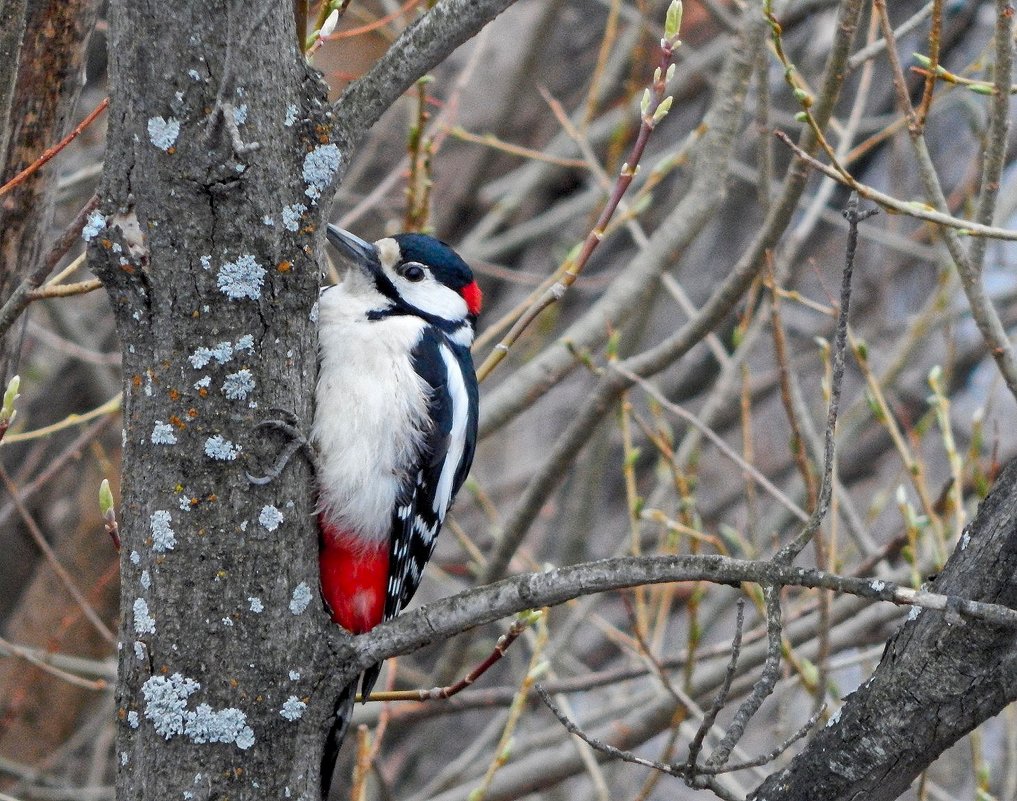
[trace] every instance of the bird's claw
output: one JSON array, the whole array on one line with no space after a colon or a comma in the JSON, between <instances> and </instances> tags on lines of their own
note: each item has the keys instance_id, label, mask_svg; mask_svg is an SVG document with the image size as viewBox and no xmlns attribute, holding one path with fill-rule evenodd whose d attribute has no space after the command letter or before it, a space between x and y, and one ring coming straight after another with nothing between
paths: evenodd
<instances>
[{"instance_id":1,"label":"bird's claw","mask_svg":"<svg viewBox=\"0 0 1017 801\"><path fill-rule=\"evenodd\" d=\"M263 487L278 478L296 452L302 450L314 473L319 474L318 456L313 446L296 425L298 419L296 415L286 410L278 409L271 409L287 419L270 419L262 421L255 425L255 430L262 428L270 428L286 434L290 440L282 450L274 465L262 476L256 476L245 470L245 476L250 484Z\"/></svg>"}]
</instances>

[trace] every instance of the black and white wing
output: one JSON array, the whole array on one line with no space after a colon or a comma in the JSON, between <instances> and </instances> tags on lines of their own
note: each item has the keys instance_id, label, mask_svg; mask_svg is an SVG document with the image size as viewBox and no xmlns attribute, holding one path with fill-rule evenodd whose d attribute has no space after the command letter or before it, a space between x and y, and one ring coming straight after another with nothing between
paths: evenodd
<instances>
[{"instance_id":1,"label":"black and white wing","mask_svg":"<svg viewBox=\"0 0 1017 801\"><path fill-rule=\"evenodd\" d=\"M424 567L432 555L437 537L448 509L469 471L475 451L478 419L478 388L469 349L452 342L436 328L428 326L413 352L414 368L431 390L429 402L429 427L422 446L416 475L411 476L394 509L385 611L385 620L391 619L409 603L419 585Z\"/></svg>"}]
</instances>

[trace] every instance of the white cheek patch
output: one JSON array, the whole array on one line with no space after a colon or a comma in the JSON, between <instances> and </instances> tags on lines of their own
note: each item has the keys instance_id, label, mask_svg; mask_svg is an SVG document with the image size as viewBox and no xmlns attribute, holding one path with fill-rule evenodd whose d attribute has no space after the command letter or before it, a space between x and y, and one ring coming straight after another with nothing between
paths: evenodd
<instances>
[{"instance_id":1,"label":"white cheek patch","mask_svg":"<svg viewBox=\"0 0 1017 801\"><path fill-rule=\"evenodd\" d=\"M420 282L414 283L393 274L392 280L401 298L410 305L428 314L448 320L458 320L464 318L468 312L467 304L460 294L430 277Z\"/></svg>"}]
</instances>

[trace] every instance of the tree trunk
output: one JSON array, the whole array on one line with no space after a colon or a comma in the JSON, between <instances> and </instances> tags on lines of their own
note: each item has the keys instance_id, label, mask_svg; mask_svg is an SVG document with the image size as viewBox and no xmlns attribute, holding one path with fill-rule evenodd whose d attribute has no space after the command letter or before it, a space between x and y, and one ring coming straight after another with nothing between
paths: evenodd
<instances>
[{"instance_id":1,"label":"tree trunk","mask_svg":"<svg viewBox=\"0 0 1017 801\"><path fill-rule=\"evenodd\" d=\"M275 2L252 7L219 2L120 3L110 6L110 124L100 211L86 228L91 266L109 291L121 340L125 381L121 572L123 584L118 687L117 794L121 799L212 798L318 798L318 760L330 693L311 694L323 672L327 621L319 602L311 474L305 461L295 457L277 480L265 487L250 487L244 471L259 472L285 442L257 423L288 412L308 431L315 369L316 253L328 190L338 176L339 150L332 144L324 85L305 67L290 7Z\"/></svg>"}]
</instances>

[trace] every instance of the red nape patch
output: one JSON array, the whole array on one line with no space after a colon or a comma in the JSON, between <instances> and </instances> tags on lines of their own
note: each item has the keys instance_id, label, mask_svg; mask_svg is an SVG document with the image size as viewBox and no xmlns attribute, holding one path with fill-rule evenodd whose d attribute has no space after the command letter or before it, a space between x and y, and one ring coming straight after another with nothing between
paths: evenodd
<instances>
[{"instance_id":1,"label":"red nape patch","mask_svg":"<svg viewBox=\"0 0 1017 801\"><path fill-rule=\"evenodd\" d=\"M364 548L363 544L348 533L333 526L319 516L321 534L320 565L320 579L323 596L332 613L332 620L354 634L367 632L383 620L388 576L389 543L383 543L377 548Z\"/></svg>"},{"instance_id":2,"label":"red nape patch","mask_svg":"<svg viewBox=\"0 0 1017 801\"><path fill-rule=\"evenodd\" d=\"M461 294L466 302L469 312L474 315L478 315L481 309L483 297L482 292L476 281L473 281L461 290Z\"/></svg>"}]
</instances>

